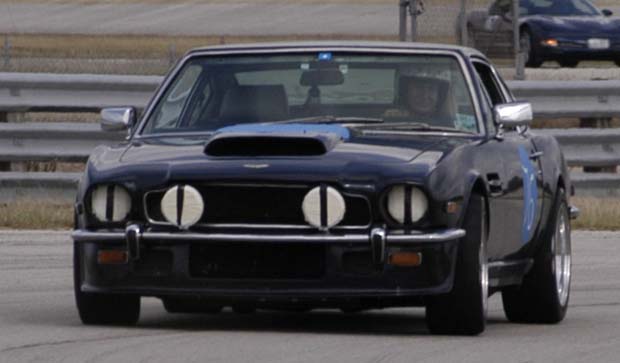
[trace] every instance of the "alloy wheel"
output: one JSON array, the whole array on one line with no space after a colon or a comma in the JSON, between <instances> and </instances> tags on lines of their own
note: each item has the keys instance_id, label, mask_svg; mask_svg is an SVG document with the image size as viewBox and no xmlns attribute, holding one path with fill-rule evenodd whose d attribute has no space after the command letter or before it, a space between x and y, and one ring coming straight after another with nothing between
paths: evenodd
<instances>
[{"instance_id":1,"label":"alloy wheel","mask_svg":"<svg viewBox=\"0 0 620 363\"><path fill-rule=\"evenodd\" d=\"M552 266L555 277L556 287L559 301L561 306L565 306L567 304L571 275L571 253L570 230L567 221L567 217L566 208L562 208L557 218L555 233L552 240L553 261Z\"/></svg>"}]
</instances>

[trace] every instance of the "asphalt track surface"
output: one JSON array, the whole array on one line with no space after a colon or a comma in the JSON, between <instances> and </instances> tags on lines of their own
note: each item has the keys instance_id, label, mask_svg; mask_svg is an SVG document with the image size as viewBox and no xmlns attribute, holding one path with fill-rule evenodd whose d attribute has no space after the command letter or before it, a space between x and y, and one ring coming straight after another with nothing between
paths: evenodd
<instances>
[{"instance_id":1,"label":"asphalt track surface","mask_svg":"<svg viewBox=\"0 0 620 363\"><path fill-rule=\"evenodd\" d=\"M324 35L328 34L393 36L398 34L398 2L394 0L392 4L330 4L326 3L308 4L299 4L294 1L254 2L250 0L212 3L188 2L156 3L103 3L77 4L73 2L52 1L37 3L0 3L0 33L107 34L207 35L284 35L297 34ZM447 6L435 5L429 0L425 12L419 19L419 35L424 36L454 36L455 20L459 12L459 2L454 0L454 5ZM620 14L620 6L610 7L616 14Z\"/></svg>"},{"instance_id":2,"label":"asphalt track surface","mask_svg":"<svg viewBox=\"0 0 620 363\"><path fill-rule=\"evenodd\" d=\"M226 310L218 315L167 314L158 299L142 299L143 314L137 327L84 327L80 322L74 306L71 273L71 246L68 232L24 232L0 231L0 362L318 362L610 362L617 362L620 352L620 234L604 232L573 232L573 281L569 312L564 322L554 326L510 324L504 317L499 296L494 295L491 299L489 323L486 332L478 337L439 337L429 335L424 325L424 312L421 308L376 310L357 314L344 314L337 311L321 310L303 314L270 312L260 312L250 315L238 315Z\"/></svg>"}]
</instances>

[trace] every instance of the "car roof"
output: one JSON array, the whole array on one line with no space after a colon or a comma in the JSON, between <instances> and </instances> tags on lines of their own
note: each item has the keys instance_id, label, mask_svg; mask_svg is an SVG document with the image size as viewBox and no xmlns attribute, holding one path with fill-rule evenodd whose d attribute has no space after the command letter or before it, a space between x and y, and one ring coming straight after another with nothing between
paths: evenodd
<instances>
[{"instance_id":1,"label":"car roof","mask_svg":"<svg viewBox=\"0 0 620 363\"><path fill-rule=\"evenodd\" d=\"M475 49L461 46L445 44L409 42L366 41L300 41L296 42L279 42L257 43L217 45L205 47L196 48L189 51L188 55L213 52L227 52L271 50L286 50L297 49L302 50L313 48L319 49L323 48L336 49L340 48L349 50L357 48L363 49L384 50L411 50L448 51L462 54L467 57L474 56L486 58L482 53Z\"/></svg>"}]
</instances>

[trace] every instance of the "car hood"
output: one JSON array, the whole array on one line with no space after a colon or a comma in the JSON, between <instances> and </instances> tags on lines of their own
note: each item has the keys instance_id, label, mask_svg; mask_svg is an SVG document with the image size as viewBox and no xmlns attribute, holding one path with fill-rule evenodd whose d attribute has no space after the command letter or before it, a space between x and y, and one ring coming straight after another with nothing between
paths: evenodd
<instances>
[{"instance_id":1,"label":"car hood","mask_svg":"<svg viewBox=\"0 0 620 363\"><path fill-rule=\"evenodd\" d=\"M620 18L600 16L567 16L563 17L555 16L543 16L538 15L526 17L527 22L534 22L543 28L544 30L556 33L573 33L577 35L604 35L612 37L619 37L620 27Z\"/></svg>"},{"instance_id":2,"label":"car hood","mask_svg":"<svg viewBox=\"0 0 620 363\"><path fill-rule=\"evenodd\" d=\"M355 181L374 182L376 178L410 179L415 176L422 178L432 171L436 164L457 146L477 138L472 136L423 132L406 132L370 130L363 131L346 128L325 130L312 129L302 132L285 129L267 132L232 130L205 136L179 136L148 138L133 141L121 150L111 150L91 159L92 167L101 172L92 174L108 175L111 179L115 177L113 170L133 175L136 180L146 180L153 184L162 184L180 180L186 181L211 179L226 180L245 178L255 180L298 180L302 181L327 180L336 182ZM260 151L248 156L247 144L257 144L264 143L270 147L278 143L285 151L279 150L277 155L266 155ZM301 156L295 146L300 140L324 147ZM211 146L223 141L224 147L231 147L226 154L210 153ZM243 152L234 154L240 144L244 146Z\"/></svg>"}]
</instances>

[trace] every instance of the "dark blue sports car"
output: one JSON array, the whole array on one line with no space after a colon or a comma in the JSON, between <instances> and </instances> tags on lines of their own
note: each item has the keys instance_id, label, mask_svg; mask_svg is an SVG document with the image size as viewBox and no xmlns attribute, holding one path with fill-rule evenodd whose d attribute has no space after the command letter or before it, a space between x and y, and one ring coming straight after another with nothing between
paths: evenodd
<instances>
[{"instance_id":1,"label":"dark blue sports car","mask_svg":"<svg viewBox=\"0 0 620 363\"><path fill-rule=\"evenodd\" d=\"M76 198L74 248L75 295L80 316L85 324L134 324L139 318L141 296L159 297L169 312L219 312L224 306L243 313L265 308L303 311L318 308L337 308L348 311L396 306L426 306L428 326L433 333L478 334L485 329L488 295L501 291L508 319L519 322L556 323L563 320L569 301L571 257L570 216L576 213L570 206L571 185L564 157L555 138L530 133L531 105L517 102L492 66L477 50L452 46L404 43L344 43L340 42L219 46L191 51L168 76L139 121L133 108L103 110L104 128L130 130L126 143L96 148L90 158Z\"/></svg>"},{"instance_id":2,"label":"dark blue sports car","mask_svg":"<svg viewBox=\"0 0 620 363\"><path fill-rule=\"evenodd\" d=\"M620 65L620 18L612 17L612 12L607 9L600 10L588 0L519 0L520 8L519 24L521 45L526 57L526 65L530 67L540 67L544 61L557 61L562 67L575 67L581 60L608 60ZM489 55L506 55L512 51L512 37L511 0L495 0L487 11L473 11L467 17L468 43Z\"/></svg>"}]
</instances>

